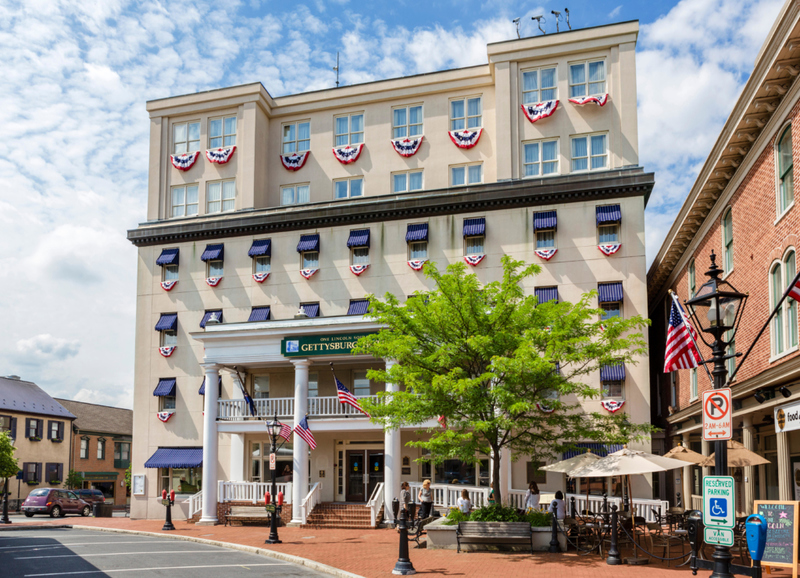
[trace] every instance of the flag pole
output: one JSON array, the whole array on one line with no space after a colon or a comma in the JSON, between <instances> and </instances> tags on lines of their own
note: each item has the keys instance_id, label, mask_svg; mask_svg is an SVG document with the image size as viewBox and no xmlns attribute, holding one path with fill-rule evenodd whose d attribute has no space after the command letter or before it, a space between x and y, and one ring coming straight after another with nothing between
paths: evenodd
<instances>
[{"instance_id":1,"label":"flag pole","mask_svg":"<svg viewBox=\"0 0 800 578\"><path fill-rule=\"evenodd\" d=\"M681 305L678 296L669 288L669 293L673 300L678 305L678 310L682 318L684 323L688 325L690 329L688 333L694 345L699 356L700 354L700 350L698 344L695 339L692 329L694 329L690 322ZM702 359L702 354L701 357L701 364L705 369L713 388L714 381L707 364Z\"/></svg>"}]
</instances>

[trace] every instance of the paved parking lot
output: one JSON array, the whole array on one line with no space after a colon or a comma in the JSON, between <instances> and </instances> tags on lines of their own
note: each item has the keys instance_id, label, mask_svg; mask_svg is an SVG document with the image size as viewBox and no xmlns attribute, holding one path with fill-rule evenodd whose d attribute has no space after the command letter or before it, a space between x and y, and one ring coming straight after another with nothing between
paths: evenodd
<instances>
[{"instance_id":1,"label":"paved parking lot","mask_svg":"<svg viewBox=\"0 0 800 578\"><path fill-rule=\"evenodd\" d=\"M325 575L294 564L236 550L192 542L146 536L140 536L64 528L31 529L0 532L0 575L6 578L28 578L74 576L161 576L203 578L223 575L227 577L252 576L320 577Z\"/></svg>"}]
</instances>

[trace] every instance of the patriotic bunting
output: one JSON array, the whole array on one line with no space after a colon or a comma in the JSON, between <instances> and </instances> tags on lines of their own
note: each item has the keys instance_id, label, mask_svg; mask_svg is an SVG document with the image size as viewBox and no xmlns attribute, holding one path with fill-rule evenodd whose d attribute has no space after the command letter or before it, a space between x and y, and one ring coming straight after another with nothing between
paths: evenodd
<instances>
[{"instance_id":1,"label":"patriotic bunting","mask_svg":"<svg viewBox=\"0 0 800 578\"><path fill-rule=\"evenodd\" d=\"M171 155L171 162L176 169L183 171L188 171L196 162L201 151L196 151L191 153L186 153L178 155Z\"/></svg>"},{"instance_id":2,"label":"patriotic bunting","mask_svg":"<svg viewBox=\"0 0 800 578\"><path fill-rule=\"evenodd\" d=\"M252 276L255 281L259 283L263 283L269 276L271 272L265 272L261 273L254 273Z\"/></svg>"},{"instance_id":3,"label":"patriotic bunting","mask_svg":"<svg viewBox=\"0 0 800 578\"><path fill-rule=\"evenodd\" d=\"M309 279L316 273L317 273L319 269L302 269L301 268L300 273L304 278L308 280Z\"/></svg>"},{"instance_id":4,"label":"patriotic bunting","mask_svg":"<svg viewBox=\"0 0 800 578\"><path fill-rule=\"evenodd\" d=\"M162 412L157 412L157 416L160 421L166 423L172 416L175 412L173 411L166 411Z\"/></svg>"},{"instance_id":5,"label":"patriotic bunting","mask_svg":"<svg viewBox=\"0 0 800 578\"><path fill-rule=\"evenodd\" d=\"M439 416L437 420L443 429L447 430L447 421L446 416L442 415L440 416Z\"/></svg>"},{"instance_id":6,"label":"patriotic bunting","mask_svg":"<svg viewBox=\"0 0 800 578\"><path fill-rule=\"evenodd\" d=\"M607 256L613 255L615 253L621 248L621 243L607 243L598 245L598 249Z\"/></svg>"},{"instance_id":7,"label":"patriotic bunting","mask_svg":"<svg viewBox=\"0 0 800 578\"><path fill-rule=\"evenodd\" d=\"M602 407L611 413L615 413L621 409L626 401L610 400L602 400L601 403Z\"/></svg>"},{"instance_id":8,"label":"patriotic bunting","mask_svg":"<svg viewBox=\"0 0 800 578\"><path fill-rule=\"evenodd\" d=\"M538 402L537 401L536 406L541 412L549 414L555 411L554 407L547 406Z\"/></svg>"},{"instance_id":9,"label":"patriotic bunting","mask_svg":"<svg viewBox=\"0 0 800 578\"><path fill-rule=\"evenodd\" d=\"M556 110L560 100L550 100L541 103L533 104L525 104L521 105L522 110L527 119L532 123L552 115Z\"/></svg>"},{"instance_id":10,"label":"patriotic bunting","mask_svg":"<svg viewBox=\"0 0 800 578\"><path fill-rule=\"evenodd\" d=\"M569 99L569 102L578 105L584 105L590 103L594 103L602 107L607 103L609 95L605 94L600 96L587 96L572 98Z\"/></svg>"},{"instance_id":11,"label":"patriotic bunting","mask_svg":"<svg viewBox=\"0 0 800 578\"><path fill-rule=\"evenodd\" d=\"M460 148L468 149L474 147L479 141L483 128L474 131L466 129L462 130L450 131L448 133L452 142Z\"/></svg>"},{"instance_id":12,"label":"patriotic bunting","mask_svg":"<svg viewBox=\"0 0 800 578\"><path fill-rule=\"evenodd\" d=\"M306 442L312 450L316 449L316 443L312 433L311 432L308 425L307 416L306 416L294 427L294 432Z\"/></svg>"},{"instance_id":13,"label":"patriotic bunting","mask_svg":"<svg viewBox=\"0 0 800 578\"><path fill-rule=\"evenodd\" d=\"M553 248L549 249L536 249L535 252L536 255L545 260L548 261L556 254L557 250L558 249Z\"/></svg>"},{"instance_id":14,"label":"patriotic bunting","mask_svg":"<svg viewBox=\"0 0 800 578\"><path fill-rule=\"evenodd\" d=\"M427 261L428 260L410 260L409 259L408 264L413 270L418 271L422 270L424 265Z\"/></svg>"},{"instance_id":15,"label":"patriotic bunting","mask_svg":"<svg viewBox=\"0 0 800 578\"><path fill-rule=\"evenodd\" d=\"M225 164L230 161L236 149L236 146L206 150L206 157L210 163Z\"/></svg>"},{"instance_id":16,"label":"patriotic bunting","mask_svg":"<svg viewBox=\"0 0 800 578\"><path fill-rule=\"evenodd\" d=\"M294 153L287 155L280 155L282 165L288 170L292 171L296 171L302 168L306 162L311 151L306 151L302 153Z\"/></svg>"},{"instance_id":17,"label":"patriotic bunting","mask_svg":"<svg viewBox=\"0 0 800 578\"><path fill-rule=\"evenodd\" d=\"M464 257L465 262L472 266L476 266L485 258L485 254L478 255L468 255Z\"/></svg>"},{"instance_id":18,"label":"patriotic bunting","mask_svg":"<svg viewBox=\"0 0 800 578\"><path fill-rule=\"evenodd\" d=\"M404 157L412 157L419 149L423 140L423 136L421 134L419 137L412 139L406 138L391 140L392 146L397 153Z\"/></svg>"},{"instance_id":19,"label":"patriotic bunting","mask_svg":"<svg viewBox=\"0 0 800 578\"><path fill-rule=\"evenodd\" d=\"M366 271L369 266L369 264L364 264L362 265L352 265L349 267L352 273L356 275L356 276L360 276L362 273Z\"/></svg>"},{"instance_id":20,"label":"patriotic bunting","mask_svg":"<svg viewBox=\"0 0 800 578\"><path fill-rule=\"evenodd\" d=\"M212 277L206 278L206 282L209 286L214 287L215 287L219 284L222 279L221 275L220 277Z\"/></svg>"},{"instance_id":21,"label":"patriotic bunting","mask_svg":"<svg viewBox=\"0 0 800 578\"><path fill-rule=\"evenodd\" d=\"M332 150L335 157L343 164L349 164L355 162L360 155L364 147L364 143L361 143L354 146L347 145L342 147L334 147Z\"/></svg>"},{"instance_id":22,"label":"patriotic bunting","mask_svg":"<svg viewBox=\"0 0 800 578\"><path fill-rule=\"evenodd\" d=\"M170 357L173 353L175 349L175 346L169 346L167 347L160 347L159 349L159 353L164 357Z\"/></svg>"},{"instance_id":23,"label":"patriotic bunting","mask_svg":"<svg viewBox=\"0 0 800 578\"><path fill-rule=\"evenodd\" d=\"M173 281L165 281L160 283L162 289L168 292L172 290L177 283L179 281L175 280L171 280Z\"/></svg>"}]
</instances>

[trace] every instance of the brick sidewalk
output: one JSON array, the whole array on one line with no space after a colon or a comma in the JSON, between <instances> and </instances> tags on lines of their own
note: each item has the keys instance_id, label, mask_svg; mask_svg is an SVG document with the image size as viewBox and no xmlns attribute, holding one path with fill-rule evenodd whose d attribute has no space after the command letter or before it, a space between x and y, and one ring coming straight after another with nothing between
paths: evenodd
<instances>
[{"instance_id":1,"label":"brick sidewalk","mask_svg":"<svg viewBox=\"0 0 800 578\"><path fill-rule=\"evenodd\" d=\"M177 534L274 550L312 560L369 578L390 576L398 555L398 536L394 530L331 530L292 528L280 528L279 533L283 543L278 545L264 545L270 529L260 526L241 527L207 526L199 527L183 521L176 521L176 531L163 534ZM458 554L454 551L418 549L411 547L410 557L418 574L449 576L474 576L484 578L503 578L528 577L534 574L559 578L610 578L625 577L672 578L691 577L691 572L687 567L677 568L653 563L642 567L626 566L608 566L598 555L578 556L574 553L562 554L537 553L533 554L476 552ZM42 519L42 525L80 525L154 532L160 532L164 521L152 520L132 520L124 518L86 518L70 517L58 520ZM787 576L787 572L775 569L771 573L775 577ZM698 576L708 576L707 572L700 571ZM17 528L25 527L29 524L18 524Z\"/></svg>"}]
</instances>

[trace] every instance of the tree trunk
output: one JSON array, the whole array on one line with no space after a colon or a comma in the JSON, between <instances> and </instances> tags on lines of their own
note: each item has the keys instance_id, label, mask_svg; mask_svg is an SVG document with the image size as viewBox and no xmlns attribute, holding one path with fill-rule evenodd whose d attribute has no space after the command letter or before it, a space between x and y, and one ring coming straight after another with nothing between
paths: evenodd
<instances>
[{"instance_id":1,"label":"tree trunk","mask_svg":"<svg viewBox=\"0 0 800 578\"><path fill-rule=\"evenodd\" d=\"M501 465L501 452L499 447L495 448L493 446L492 475L495 503L498 504L502 504L501 477L500 479Z\"/></svg>"}]
</instances>

